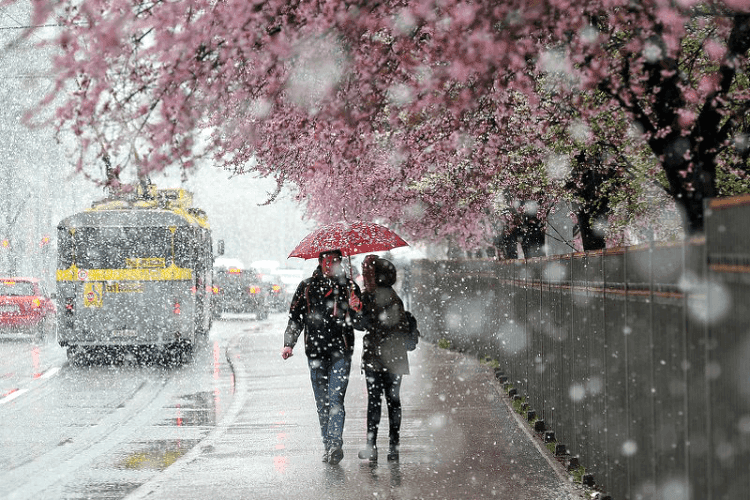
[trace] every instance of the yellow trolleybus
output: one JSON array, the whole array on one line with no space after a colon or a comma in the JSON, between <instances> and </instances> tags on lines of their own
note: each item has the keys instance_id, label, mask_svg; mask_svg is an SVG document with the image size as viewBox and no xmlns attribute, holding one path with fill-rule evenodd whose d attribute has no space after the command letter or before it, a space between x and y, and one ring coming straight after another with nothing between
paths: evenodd
<instances>
[{"instance_id":1,"label":"yellow trolleybus","mask_svg":"<svg viewBox=\"0 0 750 500\"><path fill-rule=\"evenodd\" d=\"M150 185L146 193L142 192L129 198L96 201L89 209L66 218L58 224L58 246L56 299L58 307L58 343L67 349L69 358L94 347L111 346L151 346L166 350L174 348L181 353L189 353L201 335L206 335L210 327L213 253L210 228L204 211L192 207L192 195L183 189L159 190Z\"/></svg>"}]
</instances>

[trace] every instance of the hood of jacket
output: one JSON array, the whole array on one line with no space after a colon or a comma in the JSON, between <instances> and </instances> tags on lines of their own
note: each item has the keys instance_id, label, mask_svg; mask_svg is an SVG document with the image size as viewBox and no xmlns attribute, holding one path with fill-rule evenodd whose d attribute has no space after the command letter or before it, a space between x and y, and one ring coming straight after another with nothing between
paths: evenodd
<instances>
[{"instance_id":1,"label":"hood of jacket","mask_svg":"<svg viewBox=\"0 0 750 500\"><path fill-rule=\"evenodd\" d=\"M379 286L386 286L384 287L392 286L397 282L397 271L395 265L387 260L379 257L373 261L373 267L375 274L376 281Z\"/></svg>"}]
</instances>

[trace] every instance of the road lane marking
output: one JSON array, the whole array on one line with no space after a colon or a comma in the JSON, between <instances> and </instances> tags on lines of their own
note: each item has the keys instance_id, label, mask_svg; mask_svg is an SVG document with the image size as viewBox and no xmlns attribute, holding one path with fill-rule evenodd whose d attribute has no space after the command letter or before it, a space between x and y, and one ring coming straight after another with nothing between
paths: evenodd
<instances>
[{"instance_id":1,"label":"road lane marking","mask_svg":"<svg viewBox=\"0 0 750 500\"><path fill-rule=\"evenodd\" d=\"M28 389L14 389L9 392L5 394L0 399L0 405L5 404L15 399L24 393L28 391Z\"/></svg>"},{"instance_id":2,"label":"road lane marking","mask_svg":"<svg viewBox=\"0 0 750 500\"><path fill-rule=\"evenodd\" d=\"M38 378L41 379L45 379L49 378L53 376L58 373L61 367L57 366L49 369L42 373L42 375Z\"/></svg>"},{"instance_id":3,"label":"road lane marking","mask_svg":"<svg viewBox=\"0 0 750 500\"><path fill-rule=\"evenodd\" d=\"M1 395L0 396L0 405L5 404L15 399L25 393L29 391L29 388L15 388ZM33 376L32 383L33 387L42 383L40 382L33 382L37 380L46 380L52 377L58 373L60 369L59 365L48 369L40 374Z\"/></svg>"}]
</instances>

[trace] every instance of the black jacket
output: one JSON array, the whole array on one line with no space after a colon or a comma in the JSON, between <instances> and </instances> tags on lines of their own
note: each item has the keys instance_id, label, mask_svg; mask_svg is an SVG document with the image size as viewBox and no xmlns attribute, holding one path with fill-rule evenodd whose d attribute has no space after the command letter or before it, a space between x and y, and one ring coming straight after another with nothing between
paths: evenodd
<instances>
[{"instance_id":1,"label":"black jacket","mask_svg":"<svg viewBox=\"0 0 750 500\"><path fill-rule=\"evenodd\" d=\"M408 352L406 348L405 339L409 331L409 324L402 301L392 287L380 285L373 292L365 292L362 297L363 309L357 327L361 327L367 331L363 339L363 345L362 366L365 371L385 371L395 374L409 374Z\"/></svg>"},{"instance_id":2,"label":"black jacket","mask_svg":"<svg viewBox=\"0 0 750 500\"><path fill-rule=\"evenodd\" d=\"M396 269L391 262L381 258L376 258L372 265L374 270L377 287L373 290L366 290L362 295L363 310L356 317L355 328L367 330L363 340L363 347L362 366L365 371L385 371L395 374L409 374L408 355L405 342L410 327L402 300L392 287L395 283L397 278Z\"/></svg>"},{"instance_id":3,"label":"black jacket","mask_svg":"<svg viewBox=\"0 0 750 500\"><path fill-rule=\"evenodd\" d=\"M329 357L337 353L351 355L354 347L354 335L348 301L352 289L360 297L360 289L353 281L347 278L333 279L323 276L319 266L310 278L303 280L298 286L291 303L288 323L284 336L284 346L294 347L300 334L304 331L305 352L308 357L315 358Z\"/></svg>"}]
</instances>

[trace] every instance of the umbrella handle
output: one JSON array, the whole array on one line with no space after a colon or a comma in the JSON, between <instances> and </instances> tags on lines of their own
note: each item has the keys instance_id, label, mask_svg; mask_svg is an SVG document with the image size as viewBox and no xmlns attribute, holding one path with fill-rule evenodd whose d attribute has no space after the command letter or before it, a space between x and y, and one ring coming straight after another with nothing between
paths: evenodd
<instances>
[{"instance_id":1,"label":"umbrella handle","mask_svg":"<svg viewBox=\"0 0 750 500\"><path fill-rule=\"evenodd\" d=\"M352 255L347 256L349 268L350 283L351 282L349 286L350 290L349 289L350 295L353 293L354 289L354 279L352 271L351 256Z\"/></svg>"}]
</instances>

